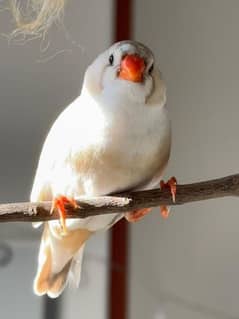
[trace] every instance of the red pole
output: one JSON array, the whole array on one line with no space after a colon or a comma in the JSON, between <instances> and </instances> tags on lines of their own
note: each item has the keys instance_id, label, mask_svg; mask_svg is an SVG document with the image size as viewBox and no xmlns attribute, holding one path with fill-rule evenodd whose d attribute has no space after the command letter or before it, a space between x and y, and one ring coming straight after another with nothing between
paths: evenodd
<instances>
[{"instance_id":1,"label":"red pole","mask_svg":"<svg viewBox=\"0 0 239 319\"><path fill-rule=\"evenodd\" d=\"M109 294L109 319L127 319L128 315L127 313L128 299L128 257L129 229L128 224L123 218L111 229L110 248L110 271ZM132 24L131 16L132 14L132 0L115 0L115 34L114 38L115 42L129 39L131 38Z\"/></svg>"},{"instance_id":2,"label":"red pole","mask_svg":"<svg viewBox=\"0 0 239 319\"><path fill-rule=\"evenodd\" d=\"M123 40L128 40L131 38L132 32L132 0L115 0L115 34L114 38L115 42Z\"/></svg>"}]
</instances>

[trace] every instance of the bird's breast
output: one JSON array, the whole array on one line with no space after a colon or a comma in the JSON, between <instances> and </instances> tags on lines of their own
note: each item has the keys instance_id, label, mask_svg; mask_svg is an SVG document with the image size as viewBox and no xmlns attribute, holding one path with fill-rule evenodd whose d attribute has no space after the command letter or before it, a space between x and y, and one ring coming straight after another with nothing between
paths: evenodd
<instances>
[{"instance_id":1,"label":"bird's breast","mask_svg":"<svg viewBox=\"0 0 239 319\"><path fill-rule=\"evenodd\" d=\"M132 188L136 186L140 185L149 180L156 174L163 170L167 162L169 156L170 140L170 128L166 113L162 110L162 114L157 114L158 119L141 116L131 117L120 114L116 117L107 117L106 125L101 125L97 132L93 126L91 133L91 143L83 148L71 153L69 162L74 180L72 192L75 197L80 194L97 195L101 195Z\"/></svg>"}]
</instances>

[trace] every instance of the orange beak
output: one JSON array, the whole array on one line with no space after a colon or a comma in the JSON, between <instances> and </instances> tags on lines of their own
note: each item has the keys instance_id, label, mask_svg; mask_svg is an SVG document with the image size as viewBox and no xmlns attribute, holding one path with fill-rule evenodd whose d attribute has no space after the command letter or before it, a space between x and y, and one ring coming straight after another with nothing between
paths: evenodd
<instances>
[{"instance_id":1,"label":"orange beak","mask_svg":"<svg viewBox=\"0 0 239 319\"><path fill-rule=\"evenodd\" d=\"M120 70L118 74L118 77L122 79L134 82L142 82L143 80L143 75L145 68L145 64L144 59L136 54L131 54L133 55L127 55L122 59L120 67Z\"/></svg>"}]
</instances>

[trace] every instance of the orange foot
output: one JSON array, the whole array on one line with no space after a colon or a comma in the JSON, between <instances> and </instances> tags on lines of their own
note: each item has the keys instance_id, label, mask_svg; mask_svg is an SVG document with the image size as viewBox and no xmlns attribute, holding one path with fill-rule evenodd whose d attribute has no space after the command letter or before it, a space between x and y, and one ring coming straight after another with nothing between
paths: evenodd
<instances>
[{"instance_id":1,"label":"orange foot","mask_svg":"<svg viewBox=\"0 0 239 319\"><path fill-rule=\"evenodd\" d=\"M127 221L131 222L135 222L138 221L150 212L152 208L142 208L144 209L139 209L135 210L125 213L125 217Z\"/></svg>"},{"instance_id":2,"label":"orange foot","mask_svg":"<svg viewBox=\"0 0 239 319\"><path fill-rule=\"evenodd\" d=\"M175 202L176 196L177 181L175 177L171 177L166 183L162 180L160 182L160 188L163 189L170 189L170 190L172 197L173 202ZM161 215L163 218L167 218L169 216L169 212L170 212L168 207L166 206L160 206Z\"/></svg>"},{"instance_id":3,"label":"orange foot","mask_svg":"<svg viewBox=\"0 0 239 319\"><path fill-rule=\"evenodd\" d=\"M76 202L73 198L69 198L65 196L60 196L62 195L55 197L52 203L51 212L52 214L54 210L57 209L59 214L62 231L63 234L67 234L66 219L66 211L65 206L66 204L70 205L74 208L77 208L78 206Z\"/></svg>"}]
</instances>

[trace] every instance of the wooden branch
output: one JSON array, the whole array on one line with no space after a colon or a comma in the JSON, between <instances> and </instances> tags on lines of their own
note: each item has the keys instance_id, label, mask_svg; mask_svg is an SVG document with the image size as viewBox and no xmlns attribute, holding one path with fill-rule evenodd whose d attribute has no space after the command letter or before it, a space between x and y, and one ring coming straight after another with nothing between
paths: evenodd
<instances>
[{"instance_id":1,"label":"wooden branch","mask_svg":"<svg viewBox=\"0 0 239 319\"><path fill-rule=\"evenodd\" d=\"M197 183L181 185L177 185L176 201L173 204L171 195L169 190L165 189L164 190L156 189L144 191L130 192L126 192L109 196L96 197L90 198L82 197L78 198L79 208L75 209L66 205L67 211L67 218L84 218L96 215L130 211L135 209L149 207L155 207L161 205L179 205L196 201L199 201L229 196L239 196L239 174L237 174L221 178ZM57 211L50 215L51 202L30 203L26 202L22 203L0 204L0 222L14 222L19 221L30 222L44 221L58 219L59 217Z\"/></svg>"}]
</instances>

